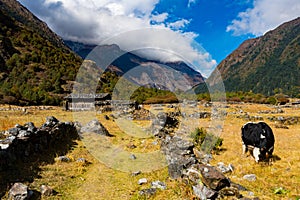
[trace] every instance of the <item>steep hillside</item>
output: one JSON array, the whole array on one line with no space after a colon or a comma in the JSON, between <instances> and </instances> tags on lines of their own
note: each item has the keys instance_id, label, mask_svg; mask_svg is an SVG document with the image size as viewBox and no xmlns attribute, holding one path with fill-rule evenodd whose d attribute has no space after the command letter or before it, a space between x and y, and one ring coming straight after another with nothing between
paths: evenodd
<instances>
[{"instance_id":1,"label":"steep hillside","mask_svg":"<svg viewBox=\"0 0 300 200\"><path fill-rule=\"evenodd\" d=\"M282 92L291 96L295 96L300 94L300 29L300 18L285 23L273 30L258 38L247 40L240 45L237 49L228 56L217 66L217 70L220 72L227 91L249 91L251 90L256 93L261 93L267 95L272 95L275 93ZM213 72L208 81L212 86L220 81L216 76L216 72Z\"/></svg>"},{"instance_id":2,"label":"steep hillside","mask_svg":"<svg viewBox=\"0 0 300 200\"><path fill-rule=\"evenodd\" d=\"M28 10L15 0L2 0L0 3L0 96L1 102L21 104L58 104L63 96L71 91L72 80L74 80L78 69L81 63L81 58L72 52L55 33L50 30L45 23L41 21L28 11Z\"/></svg>"}]
</instances>

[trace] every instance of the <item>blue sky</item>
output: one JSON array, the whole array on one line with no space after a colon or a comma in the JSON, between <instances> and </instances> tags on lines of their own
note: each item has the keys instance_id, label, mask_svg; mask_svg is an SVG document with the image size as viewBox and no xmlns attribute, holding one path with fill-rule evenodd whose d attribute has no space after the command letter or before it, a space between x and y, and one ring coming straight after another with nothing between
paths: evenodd
<instances>
[{"instance_id":1,"label":"blue sky","mask_svg":"<svg viewBox=\"0 0 300 200\"><path fill-rule=\"evenodd\" d=\"M124 50L148 49L145 52L141 51L141 55L163 61L169 61L184 60L192 64L194 68L206 76L229 54L241 44L244 40L260 36L285 22L300 16L300 0L294 0L173 0L34 0L20 0L20 2L46 23L59 35L65 39L92 44L116 43Z\"/></svg>"}]
</instances>

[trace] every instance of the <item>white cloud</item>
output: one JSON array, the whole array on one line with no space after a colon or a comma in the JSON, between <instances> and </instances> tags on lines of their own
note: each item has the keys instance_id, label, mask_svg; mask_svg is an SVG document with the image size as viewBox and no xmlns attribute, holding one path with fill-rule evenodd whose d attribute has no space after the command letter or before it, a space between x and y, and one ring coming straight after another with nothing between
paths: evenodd
<instances>
[{"instance_id":1,"label":"white cloud","mask_svg":"<svg viewBox=\"0 0 300 200\"><path fill-rule=\"evenodd\" d=\"M291 20L300 16L300 0L255 0L252 8L250 8L245 11L238 14L237 19L234 19L231 23L227 28L228 32L232 31L234 35L239 35L246 34L250 33L254 35L259 36L275 28L284 22Z\"/></svg>"},{"instance_id":2,"label":"white cloud","mask_svg":"<svg viewBox=\"0 0 300 200\"><path fill-rule=\"evenodd\" d=\"M197 0L189 0L188 3L188 7L190 7L194 4L195 4Z\"/></svg>"},{"instance_id":3,"label":"white cloud","mask_svg":"<svg viewBox=\"0 0 300 200\"><path fill-rule=\"evenodd\" d=\"M181 19L172 23L167 24L168 13L152 13L159 0L88 0L84 1L78 0L21 0L21 2L40 18L46 22L53 30L65 39L93 44L99 44L103 41L109 38L118 38L118 35L130 35L128 33L137 29L139 34L132 37L124 37L115 43L125 50L139 47L139 45L147 46L152 48L151 53L144 53L146 56L163 61L172 61L179 60L183 58L187 59L193 63L202 64L196 69L200 72L211 70L215 67L215 61L213 61L207 56L205 51L193 47L192 43L197 34L190 32L185 32L184 28L191 21L186 19ZM181 56L176 56L166 52L175 52ZM164 31L153 31L158 29Z\"/></svg>"},{"instance_id":4,"label":"white cloud","mask_svg":"<svg viewBox=\"0 0 300 200\"><path fill-rule=\"evenodd\" d=\"M151 16L151 20L157 23L161 23L165 21L168 17L168 13L160 13L162 14L152 15Z\"/></svg>"},{"instance_id":5,"label":"white cloud","mask_svg":"<svg viewBox=\"0 0 300 200\"><path fill-rule=\"evenodd\" d=\"M174 30L179 30L185 27L190 23L190 20L184 19L180 19L182 20L178 20L174 22L170 23L169 22L167 26Z\"/></svg>"}]
</instances>

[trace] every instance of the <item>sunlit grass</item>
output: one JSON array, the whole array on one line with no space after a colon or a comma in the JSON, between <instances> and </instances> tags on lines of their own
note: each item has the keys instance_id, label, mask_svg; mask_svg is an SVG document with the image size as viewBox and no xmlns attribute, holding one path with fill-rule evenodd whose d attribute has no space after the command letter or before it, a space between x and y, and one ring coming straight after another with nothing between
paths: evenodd
<instances>
[{"instance_id":1,"label":"sunlit grass","mask_svg":"<svg viewBox=\"0 0 300 200\"><path fill-rule=\"evenodd\" d=\"M299 153L300 125L290 125L288 129L275 129L275 123L266 120L266 116L300 116L300 109L294 108L282 108L286 112L279 114L257 114L262 110L276 110L272 106L252 104L237 104L231 105L225 110L229 113L224 122L224 126L220 137L224 139L221 151L211 160L213 165L219 162L227 164L231 163L236 169L230 174L226 174L231 180L244 186L261 199L295 199L300 196L300 160ZM193 199L192 189L181 182L169 179L167 167L163 166L156 170L150 172L146 170L149 164L142 163L129 170L122 170L122 162L117 171L116 166L109 165L94 154L92 147L96 148L94 152L103 154L103 145L99 147L99 139L97 135L93 141L94 134L85 140L76 141L77 145L72 148L66 156L72 158L70 163L58 162L41 166L42 170L37 178L30 184L30 188L37 190L43 184L50 185L58 194L51 197L42 197L44 199L146 199L137 193L142 189L150 188L151 181L159 180L165 182L168 188L164 191L158 191L151 199ZM118 146L123 153L118 155L118 159L133 163L138 161L139 156L143 154L158 151L160 147L159 141L154 137L140 138L128 133L132 129L119 126L113 118L107 120L103 117L112 113L80 112L75 113L63 111L60 107L54 107L48 110L27 109L26 114L21 110L0 111L0 130L5 130L12 127L16 124L23 124L31 121L38 127L45 122L47 116L54 116L61 121L75 121L79 120L84 124L95 118L99 120L114 137L107 138L109 146ZM244 112L239 115L246 113L263 116L266 122L270 125L274 132L276 141L274 153L275 161L270 165L256 164L251 156L247 157L242 156L240 132L242 125L248 121L237 118L241 110ZM211 124L211 118L199 119L199 127L209 128ZM257 180L251 183L242 178L247 174L256 174ZM144 128L150 125L149 121L134 121L133 123L139 127ZM83 156L89 163L88 165L81 165L75 161ZM139 178L148 178L148 183L144 185L137 185ZM198 106L196 111L211 111L210 107ZM131 175L132 170L140 170L143 172L135 177ZM136 154L137 160L131 160L130 154ZM280 194L276 193L280 188L287 193ZM173 108L164 107L163 110L173 111ZM144 106L148 110L152 106ZM131 148L132 144L136 148ZM247 191L242 194L247 195Z\"/></svg>"}]
</instances>

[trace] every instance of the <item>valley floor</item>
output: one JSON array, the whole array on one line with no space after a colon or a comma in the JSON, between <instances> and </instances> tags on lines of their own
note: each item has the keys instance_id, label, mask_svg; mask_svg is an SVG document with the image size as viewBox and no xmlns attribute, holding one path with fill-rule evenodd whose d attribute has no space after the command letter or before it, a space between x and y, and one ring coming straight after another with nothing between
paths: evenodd
<instances>
[{"instance_id":1,"label":"valley floor","mask_svg":"<svg viewBox=\"0 0 300 200\"><path fill-rule=\"evenodd\" d=\"M291 125L287 122L280 124L277 119L285 119L293 117L300 117L300 108L295 106L278 108L273 106L253 104L227 104L226 110L227 115L224 119L222 132L220 137L224 139L221 151L213 156L212 165L222 162L226 165L231 164L235 167L231 174L225 174L234 182L243 185L257 197L261 199L300 199L300 159L299 154L300 142L300 122ZM141 189L149 188L152 181L160 180L167 185L167 189L159 191L150 199L194 199L192 189L181 182L173 180L168 177L167 167L162 167L158 169L144 172L136 176L132 176L132 172L116 170L117 167L107 164L96 155L90 153L94 152L86 141L77 140L67 155L72 162L62 162L44 163L34 175L33 180L27 183L31 189L39 191L39 187L44 183L50 186L58 193L50 197L42 197L45 199L147 199L138 194ZM159 142L155 137L139 138L124 132L110 115L112 113L67 112L58 107L29 107L25 110L17 107L2 105L0 112L0 130L5 130L12 127L16 124L22 124L33 121L36 126L43 124L47 116L54 116L61 121L75 121L79 119L88 122L90 117L96 117L108 130L114 136L108 139L111 145L118 145L121 150L128 151L134 154L154 152L159 150ZM266 121L271 127L275 135L274 161L271 165L263 164L256 164L251 156L246 157L242 155L240 132L241 126L249 120L249 115L253 120ZM210 118L199 119L199 127L209 128L211 122ZM256 181L249 181L242 179L245 174L256 174ZM195 110L212 112L212 108L199 105ZM135 123L143 127L149 125L149 121L135 121ZM142 185L137 184L140 178L146 178L148 182ZM79 158L84 158L89 162L82 164L75 161ZM154 107L146 106L145 108L156 111ZM130 161L129 157L123 157L125 162ZM166 106L163 110L169 110Z\"/></svg>"}]
</instances>

